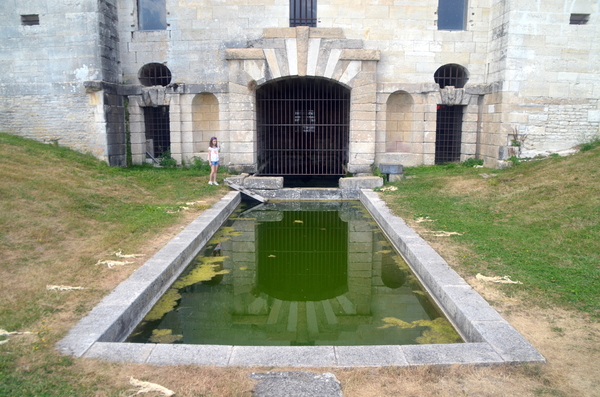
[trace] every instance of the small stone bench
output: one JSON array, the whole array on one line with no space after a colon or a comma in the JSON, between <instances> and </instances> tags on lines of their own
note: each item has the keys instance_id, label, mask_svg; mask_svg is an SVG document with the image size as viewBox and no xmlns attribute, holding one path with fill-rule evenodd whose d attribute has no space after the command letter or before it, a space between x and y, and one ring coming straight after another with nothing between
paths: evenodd
<instances>
[{"instance_id":1,"label":"small stone bench","mask_svg":"<svg viewBox=\"0 0 600 397\"><path fill-rule=\"evenodd\" d=\"M403 170L403 165L395 163L379 163L379 169L382 174L388 174L388 182L394 182L399 181L404 179Z\"/></svg>"}]
</instances>

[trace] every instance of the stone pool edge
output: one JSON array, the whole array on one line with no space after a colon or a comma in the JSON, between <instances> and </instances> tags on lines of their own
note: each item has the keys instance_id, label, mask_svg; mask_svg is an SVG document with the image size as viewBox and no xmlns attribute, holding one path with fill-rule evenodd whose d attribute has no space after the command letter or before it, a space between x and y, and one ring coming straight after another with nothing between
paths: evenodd
<instances>
[{"instance_id":1,"label":"stone pool edge","mask_svg":"<svg viewBox=\"0 0 600 397\"><path fill-rule=\"evenodd\" d=\"M56 345L59 352L77 357L93 358L119 362L145 363L159 365L267 366L316 367L341 367L439 365L464 364L485 365L526 362L545 362L544 357L469 285L415 232L400 218L393 215L383 200L373 190L363 189L358 192L358 197L409 264L417 276L464 338L467 343L439 345L369 346L243 346L121 343L185 268L185 264L194 257L242 200L240 192L230 192L211 208L205 211L163 248L109 294Z\"/></svg>"}]
</instances>

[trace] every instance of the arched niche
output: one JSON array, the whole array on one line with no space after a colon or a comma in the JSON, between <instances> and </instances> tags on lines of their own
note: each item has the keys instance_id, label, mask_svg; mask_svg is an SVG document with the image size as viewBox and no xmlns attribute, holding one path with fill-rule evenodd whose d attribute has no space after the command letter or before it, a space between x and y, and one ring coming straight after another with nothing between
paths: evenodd
<instances>
[{"instance_id":1,"label":"arched niche","mask_svg":"<svg viewBox=\"0 0 600 397\"><path fill-rule=\"evenodd\" d=\"M412 97L409 93L403 91L399 91L390 95L387 101L386 108L386 152L402 152L406 151L403 146L412 141L412 135L413 109L414 101Z\"/></svg>"},{"instance_id":2,"label":"arched niche","mask_svg":"<svg viewBox=\"0 0 600 397\"><path fill-rule=\"evenodd\" d=\"M217 136L220 130L219 117L219 104L215 95L210 93L200 93L195 96L192 102L193 139L194 147L194 152L202 152L207 150L210 138L213 136Z\"/></svg>"}]
</instances>

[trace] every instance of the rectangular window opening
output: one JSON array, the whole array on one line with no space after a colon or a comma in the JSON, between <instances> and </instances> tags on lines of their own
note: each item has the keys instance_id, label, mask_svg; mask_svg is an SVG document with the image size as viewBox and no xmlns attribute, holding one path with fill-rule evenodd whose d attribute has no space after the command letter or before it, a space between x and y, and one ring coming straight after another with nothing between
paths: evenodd
<instances>
[{"instance_id":1,"label":"rectangular window opening","mask_svg":"<svg viewBox=\"0 0 600 397\"><path fill-rule=\"evenodd\" d=\"M465 24L467 12L467 0L438 0L438 30L465 30Z\"/></svg>"},{"instance_id":2,"label":"rectangular window opening","mask_svg":"<svg viewBox=\"0 0 600 397\"><path fill-rule=\"evenodd\" d=\"M166 7L166 0L138 0L138 16L139 30L145 31L158 30L166 30L167 26L166 17L167 12Z\"/></svg>"},{"instance_id":3,"label":"rectangular window opening","mask_svg":"<svg viewBox=\"0 0 600 397\"><path fill-rule=\"evenodd\" d=\"M303 26L316 27L317 19L317 0L290 0L290 27Z\"/></svg>"},{"instance_id":4,"label":"rectangular window opening","mask_svg":"<svg viewBox=\"0 0 600 397\"><path fill-rule=\"evenodd\" d=\"M588 23L590 16L590 14L571 14L570 17L570 24L573 25L584 25Z\"/></svg>"},{"instance_id":5,"label":"rectangular window opening","mask_svg":"<svg viewBox=\"0 0 600 397\"><path fill-rule=\"evenodd\" d=\"M28 14L26 15L21 15L21 23L23 26L27 26L40 25L40 21L39 16L38 14Z\"/></svg>"}]
</instances>

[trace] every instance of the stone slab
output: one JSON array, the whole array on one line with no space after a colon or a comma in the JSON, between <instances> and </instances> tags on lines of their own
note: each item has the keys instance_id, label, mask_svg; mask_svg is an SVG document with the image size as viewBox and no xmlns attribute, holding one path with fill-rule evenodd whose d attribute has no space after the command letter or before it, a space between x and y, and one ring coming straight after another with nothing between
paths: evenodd
<instances>
[{"instance_id":1,"label":"stone slab","mask_svg":"<svg viewBox=\"0 0 600 397\"><path fill-rule=\"evenodd\" d=\"M384 163L380 163L379 166L380 172L384 174L402 174L403 172L403 165L401 164Z\"/></svg>"},{"instance_id":2,"label":"stone slab","mask_svg":"<svg viewBox=\"0 0 600 397\"><path fill-rule=\"evenodd\" d=\"M505 362L500 355L486 343L463 343L461 344L433 345L418 345L402 346L402 350L405 355L409 365L449 365L458 363L475 365L494 364L501 364Z\"/></svg>"},{"instance_id":3,"label":"stone slab","mask_svg":"<svg viewBox=\"0 0 600 397\"><path fill-rule=\"evenodd\" d=\"M246 346L235 346L229 364L236 366L281 366L304 367L321 367L334 366L336 363L333 346Z\"/></svg>"},{"instance_id":4,"label":"stone slab","mask_svg":"<svg viewBox=\"0 0 600 397\"><path fill-rule=\"evenodd\" d=\"M252 379L259 380L254 389L253 396L258 397L289 397L293 396L314 397L343 397L341 386L334 374L330 373L319 374L301 371L295 371L293 372L281 372L253 373L249 375Z\"/></svg>"},{"instance_id":5,"label":"stone slab","mask_svg":"<svg viewBox=\"0 0 600 397\"><path fill-rule=\"evenodd\" d=\"M533 362L546 363L545 358L517 331L509 324L505 321L489 322L474 322L473 325L479 332L484 340L499 354L506 363Z\"/></svg>"},{"instance_id":6,"label":"stone slab","mask_svg":"<svg viewBox=\"0 0 600 397\"><path fill-rule=\"evenodd\" d=\"M233 347L224 345L212 345L166 344L158 344L152 351L146 362L150 364L161 365L207 365L224 366L228 365L230 355Z\"/></svg>"},{"instance_id":7,"label":"stone slab","mask_svg":"<svg viewBox=\"0 0 600 397\"><path fill-rule=\"evenodd\" d=\"M371 189L383 186L383 180L381 177L371 176L364 176L360 177L339 178L339 188L343 190L350 190Z\"/></svg>"},{"instance_id":8,"label":"stone slab","mask_svg":"<svg viewBox=\"0 0 600 397\"><path fill-rule=\"evenodd\" d=\"M293 188L283 188L285 189L273 190L255 190L256 193L268 199L281 200L289 200L293 201L300 200L310 201L319 200L356 200L358 197L358 190L344 190L333 188L311 188L307 189Z\"/></svg>"},{"instance_id":9,"label":"stone slab","mask_svg":"<svg viewBox=\"0 0 600 397\"><path fill-rule=\"evenodd\" d=\"M84 354L84 358L91 358L100 359L117 362L142 363L146 362L150 354L156 345L152 344L122 343L108 342L97 342Z\"/></svg>"},{"instance_id":10,"label":"stone slab","mask_svg":"<svg viewBox=\"0 0 600 397\"><path fill-rule=\"evenodd\" d=\"M404 366L408 365L405 355L399 346L389 345L382 346L336 346L335 351L338 366L350 367L383 366Z\"/></svg>"},{"instance_id":11,"label":"stone slab","mask_svg":"<svg viewBox=\"0 0 600 397\"><path fill-rule=\"evenodd\" d=\"M283 188L284 178L282 177L262 177L250 176L244 179L243 186L248 189L270 190L281 189Z\"/></svg>"}]
</instances>

